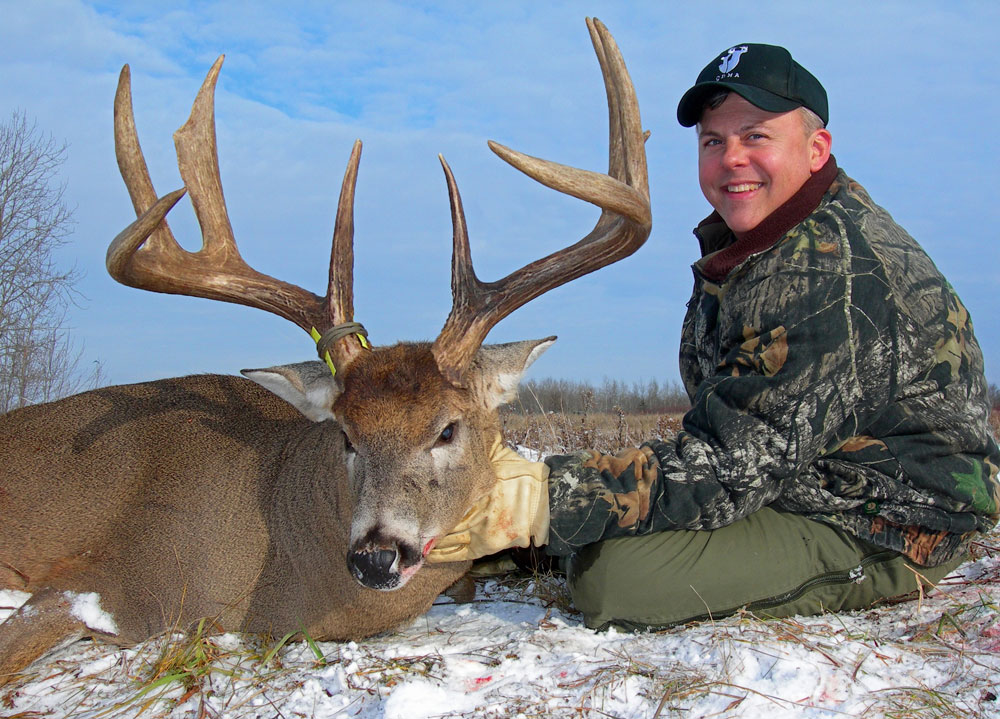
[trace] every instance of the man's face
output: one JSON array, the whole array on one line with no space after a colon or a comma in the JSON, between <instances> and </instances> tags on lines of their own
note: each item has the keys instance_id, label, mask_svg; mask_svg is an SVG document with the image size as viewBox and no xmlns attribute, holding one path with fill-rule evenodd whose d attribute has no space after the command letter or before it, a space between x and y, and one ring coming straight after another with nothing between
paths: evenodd
<instances>
[{"instance_id":1,"label":"man's face","mask_svg":"<svg viewBox=\"0 0 1000 719\"><path fill-rule=\"evenodd\" d=\"M801 114L797 111L775 113L762 110L735 93L730 93L718 108L705 110L698 125L699 155L699 182L704 195L738 238L752 229L799 190L812 173L821 169L829 157L831 140L829 132L819 129L807 134Z\"/></svg>"}]
</instances>

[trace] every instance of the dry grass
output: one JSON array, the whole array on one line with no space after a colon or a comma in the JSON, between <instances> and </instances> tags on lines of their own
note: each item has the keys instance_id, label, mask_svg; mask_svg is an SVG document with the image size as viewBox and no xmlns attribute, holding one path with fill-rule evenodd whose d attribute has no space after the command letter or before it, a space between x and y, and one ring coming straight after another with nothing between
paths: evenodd
<instances>
[{"instance_id":1,"label":"dry grass","mask_svg":"<svg viewBox=\"0 0 1000 719\"><path fill-rule=\"evenodd\" d=\"M563 413L525 414L506 411L501 413L503 435L511 445L534 448L543 454L566 453L584 449L593 449L606 453L638 445L652 439L664 439L674 436L681 430L683 412L659 414L593 413ZM1000 442L1000 407L992 411L989 422L995 436Z\"/></svg>"},{"instance_id":2,"label":"dry grass","mask_svg":"<svg viewBox=\"0 0 1000 719\"><path fill-rule=\"evenodd\" d=\"M628 414L619 412L612 414L589 413L573 414L554 413L525 415L510 413L501 414L503 435L509 443L532 448L544 454L563 453L584 449L593 449L606 453L638 445L651 439L664 439L674 436L680 430L682 414Z\"/></svg>"}]
</instances>

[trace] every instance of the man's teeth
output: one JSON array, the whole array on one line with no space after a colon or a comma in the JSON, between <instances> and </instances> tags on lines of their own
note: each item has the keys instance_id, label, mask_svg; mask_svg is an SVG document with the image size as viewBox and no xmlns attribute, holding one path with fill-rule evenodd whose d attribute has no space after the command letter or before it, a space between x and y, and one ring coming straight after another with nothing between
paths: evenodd
<instances>
[{"instance_id":1,"label":"man's teeth","mask_svg":"<svg viewBox=\"0 0 1000 719\"><path fill-rule=\"evenodd\" d=\"M729 192L735 193L755 190L761 187L762 183L744 183L736 185L728 185L726 189Z\"/></svg>"}]
</instances>

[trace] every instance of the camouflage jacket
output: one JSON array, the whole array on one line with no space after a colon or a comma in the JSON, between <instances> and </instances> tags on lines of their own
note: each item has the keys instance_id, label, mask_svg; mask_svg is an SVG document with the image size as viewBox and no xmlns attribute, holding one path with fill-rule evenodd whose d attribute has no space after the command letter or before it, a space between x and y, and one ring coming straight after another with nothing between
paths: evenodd
<instances>
[{"instance_id":1,"label":"camouflage jacket","mask_svg":"<svg viewBox=\"0 0 1000 719\"><path fill-rule=\"evenodd\" d=\"M551 523L548 553L560 555L600 539L676 529L709 530L730 524L766 505L825 521L875 545L898 551L923 566L936 566L963 553L970 537L992 528L998 519L1000 453L988 427L988 404L982 357L968 313L923 249L832 160L790 200L739 241L715 213L696 229L704 256L694 265L695 285L682 330L681 373L692 403L679 435L610 457L591 451L549 458Z\"/></svg>"}]
</instances>

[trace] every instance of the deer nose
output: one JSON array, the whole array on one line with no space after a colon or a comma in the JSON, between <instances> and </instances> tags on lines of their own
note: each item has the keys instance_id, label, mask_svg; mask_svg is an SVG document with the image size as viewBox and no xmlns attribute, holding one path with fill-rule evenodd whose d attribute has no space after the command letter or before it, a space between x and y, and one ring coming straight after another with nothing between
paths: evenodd
<instances>
[{"instance_id":1,"label":"deer nose","mask_svg":"<svg viewBox=\"0 0 1000 719\"><path fill-rule=\"evenodd\" d=\"M398 570L399 552L394 548L381 548L349 552L347 560L352 573L356 580L364 586L374 589L385 591L395 589L401 584L402 578Z\"/></svg>"}]
</instances>

